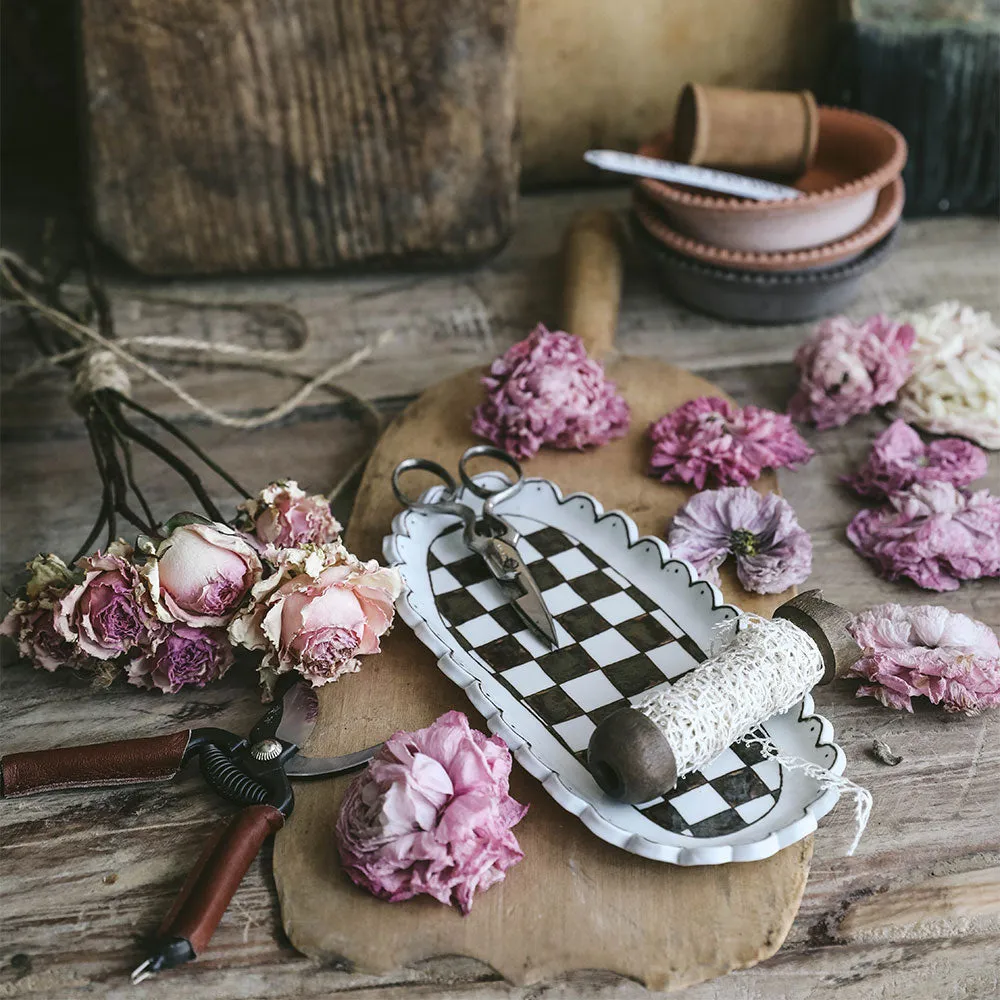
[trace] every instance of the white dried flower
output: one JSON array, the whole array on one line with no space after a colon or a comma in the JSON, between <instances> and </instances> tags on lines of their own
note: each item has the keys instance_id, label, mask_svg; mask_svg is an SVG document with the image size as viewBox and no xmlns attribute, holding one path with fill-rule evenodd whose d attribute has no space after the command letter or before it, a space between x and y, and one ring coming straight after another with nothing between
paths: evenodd
<instances>
[{"instance_id":1,"label":"white dried flower","mask_svg":"<svg viewBox=\"0 0 1000 1000\"><path fill-rule=\"evenodd\" d=\"M901 318L915 328L916 340L911 355L915 369L897 397L897 413L903 419L932 433L959 435L970 439L987 449L1000 449L1000 331L988 312L978 312L957 302L943 302L926 310L910 314Z\"/></svg>"}]
</instances>

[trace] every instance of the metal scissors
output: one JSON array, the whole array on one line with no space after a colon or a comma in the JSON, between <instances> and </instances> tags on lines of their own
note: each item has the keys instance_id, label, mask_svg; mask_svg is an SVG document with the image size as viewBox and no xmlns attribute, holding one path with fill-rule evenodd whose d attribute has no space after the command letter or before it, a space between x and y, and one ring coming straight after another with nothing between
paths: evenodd
<instances>
[{"instance_id":1,"label":"metal scissors","mask_svg":"<svg viewBox=\"0 0 1000 1000\"><path fill-rule=\"evenodd\" d=\"M493 577L510 598L512 606L528 626L552 648L558 645L556 629L536 581L516 547L521 536L510 523L495 513L496 507L513 498L523 486L523 474L518 461L502 449L489 445L477 445L467 449L459 459L458 470L462 485L470 492L484 501L482 517L479 521L473 509L457 499L460 488L449 471L433 460L416 458L406 459L397 465L392 476L392 489L398 501L411 510L456 516L462 520L464 545L483 558ZM513 471L515 478L509 485L496 490L491 490L475 482L467 471L468 462L479 457L495 458ZM413 469L429 472L443 482L445 490L440 500L423 503L407 495L400 485L401 476Z\"/></svg>"}]
</instances>

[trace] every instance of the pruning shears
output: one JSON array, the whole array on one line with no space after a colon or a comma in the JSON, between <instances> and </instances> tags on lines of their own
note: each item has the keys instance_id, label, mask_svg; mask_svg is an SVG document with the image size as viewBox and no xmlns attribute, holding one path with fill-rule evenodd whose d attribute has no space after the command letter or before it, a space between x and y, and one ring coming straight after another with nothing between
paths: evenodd
<instances>
[{"instance_id":1,"label":"pruning shears","mask_svg":"<svg viewBox=\"0 0 1000 1000\"><path fill-rule=\"evenodd\" d=\"M137 985L160 971L191 961L204 950L244 876L266 839L281 828L295 805L290 778L321 778L345 773L367 764L380 745L339 757L313 758L299 754L319 715L315 693L306 682L288 676L276 691L276 701L245 737L217 728L198 728L160 736L5 755L0 761L0 797L7 798L54 790L127 785L171 779L196 756L205 780L219 795L243 808L220 825L200 856L159 929L148 956L131 974L131 982Z\"/></svg>"}]
</instances>

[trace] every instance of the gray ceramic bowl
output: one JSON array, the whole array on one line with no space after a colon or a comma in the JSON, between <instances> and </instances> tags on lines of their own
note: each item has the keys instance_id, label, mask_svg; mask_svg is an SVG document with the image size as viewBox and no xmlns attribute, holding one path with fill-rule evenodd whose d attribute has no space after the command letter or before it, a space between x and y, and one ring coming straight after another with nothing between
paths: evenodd
<instances>
[{"instance_id":1,"label":"gray ceramic bowl","mask_svg":"<svg viewBox=\"0 0 1000 1000\"><path fill-rule=\"evenodd\" d=\"M860 256L842 265L827 268L790 272L758 272L730 270L703 264L666 249L656 241L633 218L632 227L633 238L653 264L661 279L663 288L673 297L695 310L729 321L759 324L779 324L806 321L842 311L858 294L862 277L883 262L891 250L898 232L895 228L877 244Z\"/></svg>"}]
</instances>

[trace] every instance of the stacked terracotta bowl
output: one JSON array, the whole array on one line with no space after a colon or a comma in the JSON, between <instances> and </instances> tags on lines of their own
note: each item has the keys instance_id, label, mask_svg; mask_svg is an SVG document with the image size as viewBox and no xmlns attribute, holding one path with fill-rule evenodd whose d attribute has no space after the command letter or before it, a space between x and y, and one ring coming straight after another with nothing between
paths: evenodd
<instances>
[{"instance_id":1,"label":"stacked terracotta bowl","mask_svg":"<svg viewBox=\"0 0 1000 1000\"><path fill-rule=\"evenodd\" d=\"M722 318L746 322L794 322L840 311L856 294L861 277L886 259L905 200L901 174L906 158L906 141L890 124L859 112L815 105L811 94L764 94L688 85L680 99L674 133L658 135L639 152L657 159L706 166L782 182L802 192L801 196L770 202L730 196L644 177L636 182L633 201L634 229L639 242L652 256L670 293L689 306Z\"/></svg>"}]
</instances>

